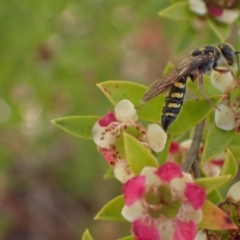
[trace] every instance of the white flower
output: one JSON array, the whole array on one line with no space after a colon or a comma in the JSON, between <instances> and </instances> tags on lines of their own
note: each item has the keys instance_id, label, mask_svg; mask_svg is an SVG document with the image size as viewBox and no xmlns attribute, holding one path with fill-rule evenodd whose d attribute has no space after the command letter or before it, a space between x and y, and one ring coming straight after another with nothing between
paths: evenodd
<instances>
[{"instance_id":1,"label":"white flower","mask_svg":"<svg viewBox=\"0 0 240 240\"><path fill-rule=\"evenodd\" d=\"M235 128L236 126L236 118L235 120L236 115L232 108L225 103L222 103L218 105L218 109L215 110L215 122L218 127L224 130L229 131Z\"/></svg>"},{"instance_id":2,"label":"white flower","mask_svg":"<svg viewBox=\"0 0 240 240\"><path fill-rule=\"evenodd\" d=\"M199 15L201 15L202 16L207 14L207 7L204 1L200 0L189 0L189 6L191 10Z\"/></svg>"},{"instance_id":3,"label":"white flower","mask_svg":"<svg viewBox=\"0 0 240 240\"><path fill-rule=\"evenodd\" d=\"M132 103L128 100L121 100L115 107L115 115L118 121L122 122L124 122L122 123L130 121L129 122L133 121L133 122L137 121L138 117L136 111L136 109Z\"/></svg>"},{"instance_id":4,"label":"white flower","mask_svg":"<svg viewBox=\"0 0 240 240\"><path fill-rule=\"evenodd\" d=\"M147 136L147 141L150 147L153 151L158 152L162 151L166 143L167 137L167 135L163 129L157 124L149 124L147 127L146 138Z\"/></svg>"},{"instance_id":5,"label":"white flower","mask_svg":"<svg viewBox=\"0 0 240 240\"><path fill-rule=\"evenodd\" d=\"M229 190L228 189L227 197L227 201L235 203L240 203L240 181L237 182L231 186Z\"/></svg>"},{"instance_id":6,"label":"white flower","mask_svg":"<svg viewBox=\"0 0 240 240\"><path fill-rule=\"evenodd\" d=\"M223 93L228 91L232 89L233 88L235 84L235 80L232 72L228 69L224 67L220 67L217 69L224 71L222 72L214 70L212 70L211 75L211 82L213 86L221 92Z\"/></svg>"}]
</instances>

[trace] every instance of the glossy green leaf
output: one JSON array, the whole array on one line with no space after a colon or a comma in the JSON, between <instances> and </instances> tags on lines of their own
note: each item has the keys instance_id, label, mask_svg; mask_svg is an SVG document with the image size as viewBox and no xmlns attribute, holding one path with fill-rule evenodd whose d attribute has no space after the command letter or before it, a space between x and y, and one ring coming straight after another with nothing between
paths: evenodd
<instances>
[{"instance_id":1,"label":"glossy green leaf","mask_svg":"<svg viewBox=\"0 0 240 240\"><path fill-rule=\"evenodd\" d=\"M177 118L169 128L169 133L174 135L182 133L190 129L197 124L203 120L209 114L213 111L214 107L211 103L209 103L205 98L203 99L193 100L184 102L181 110L178 117ZM223 96L214 96L216 97L211 97L211 100L216 104L221 101L222 97Z\"/></svg>"},{"instance_id":2,"label":"glossy green leaf","mask_svg":"<svg viewBox=\"0 0 240 240\"><path fill-rule=\"evenodd\" d=\"M220 175L220 176L224 176L230 174L231 176L232 177L228 180L230 181L235 178L236 175L238 171L238 166L237 162L235 158L229 149L227 151L227 156L224 162L224 164L221 170Z\"/></svg>"},{"instance_id":3,"label":"glossy green leaf","mask_svg":"<svg viewBox=\"0 0 240 240\"><path fill-rule=\"evenodd\" d=\"M52 120L52 123L56 125L56 126L73 135L79 137L83 138L92 139L92 130L93 126L98 120L98 119L102 117L96 116L73 116L69 117L65 117Z\"/></svg>"},{"instance_id":4,"label":"glossy green leaf","mask_svg":"<svg viewBox=\"0 0 240 240\"><path fill-rule=\"evenodd\" d=\"M125 204L123 195L119 195L121 196L116 197L107 203L99 212L95 217L94 219L97 220L107 220L116 221L120 221L124 220L124 219L121 213L122 209L123 208Z\"/></svg>"},{"instance_id":5,"label":"glossy green leaf","mask_svg":"<svg viewBox=\"0 0 240 240\"><path fill-rule=\"evenodd\" d=\"M206 162L212 159L219 154L227 149L233 138L235 133L235 129L231 131L226 131L221 129L216 126L215 122L214 121L211 125L209 130L207 136L204 147L203 155L202 158L203 162Z\"/></svg>"},{"instance_id":6,"label":"glossy green leaf","mask_svg":"<svg viewBox=\"0 0 240 240\"><path fill-rule=\"evenodd\" d=\"M93 239L88 229L86 229L83 234L82 239L83 240L93 240Z\"/></svg>"},{"instance_id":7,"label":"glossy green leaf","mask_svg":"<svg viewBox=\"0 0 240 240\"><path fill-rule=\"evenodd\" d=\"M198 225L200 228L212 230L222 230L233 229L237 229L236 225L233 222L222 210L212 203L210 201L206 200L202 208L203 213L203 217L202 221Z\"/></svg>"},{"instance_id":8,"label":"glossy green leaf","mask_svg":"<svg viewBox=\"0 0 240 240\"><path fill-rule=\"evenodd\" d=\"M136 239L132 236L128 236L120 239L117 240L134 240Z\"/></svg>"},{"instance_id":9,"label":"glossy green leaf","mask_svg":"<svg viewBox=\"0 0 240 240\"><path fill-rule=\"evenodd\" d=\"M230 36L231 30L231 26L227 24L217 23L213 21L210 18L209 20L208 18L207 23L210 29L214 32L221 42L225 42L228 37Z\"/></svg>"},{"instance_id":10,"label":"glossy green leaf","mask_svg":"<svg viewBox=\"0 0 240 240\"><path fill-rule=\"evenodd\" d=\"M226 175L224 176L212 177L200 178L195 180L195 183L201 186L205 189L207 194L216 189L220 187L226 183L230 181L228 180L231 179L231 175Z\"/></svg>"},{"instance_id":11,"label":"glossy green leaf","mask_svg":"<svg viewBox=\"0 0 240 240\"><path fill-rule=\"evenodd\" d=\"M210 201L214 204L218 204L223 201L223 199L221 195L218 190L214 190L212 191L207 195L207 199Z\"/></svg>"},{"instance_id":12,"label":"glossy green leaf","mask_svg":"<svg viewBox=\"0 0 240 240\"><path fill-rule=\"evenodd\" d=\"M163 17L168 18L174 20L181 21L185 21L190 19L190 16L192 16L191 12L189 10L189 3L187 2L179 2L174 4L164 9L157 14L161 17Z\"/></svg>"},{"instance_id":13,"label":"glossy green leaf","mask_svg":"<svg viewBox=\"0 0 240 240\"><path fill-rule=\"evenodd\" d=\"M156 159L153 155L150 150L145 147L141 142L132 136L126 133L124 133L124 140L125 152L128 163L133 173L137 175L138 174L142 171L142 169L146 166L158 167L158 164Z\"/></svg>"},{"instance_id":14,"label":"glossy green leaf","mask_svg":"<svg viewBox=\"0 0 240 240\"><path fill-rule=\"evenodd\" d=\"M131 101L137 109L137 111L139 118L149 121L154 122L159 122L162 107L165 99L165 95L160 95L154 98L150 101L144 105L141 104L141 100L143 96L143 95L148 88L146 86L139 84L127 81L115 81L111 80L113 81L109 81L97 84L97 85L113 105L116 105L120 100L127 99Z\"/></svg>"}]
</instances>

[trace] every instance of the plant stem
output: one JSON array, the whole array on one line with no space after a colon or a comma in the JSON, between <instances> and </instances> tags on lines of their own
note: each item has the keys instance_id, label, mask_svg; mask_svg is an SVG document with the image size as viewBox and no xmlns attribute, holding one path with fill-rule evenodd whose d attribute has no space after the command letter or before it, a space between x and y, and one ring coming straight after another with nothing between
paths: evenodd
<instances>
[{"instance_id":1,"label":"plant stem","mask_svg":"<svg viewBox=\"0 0 240 240\"><path fill-rule=\"evenodd\" d=\"M193 165L193 168L194 174L196 178L200 177L200 174L198 168L198 163L199 155L198 155L201 138L205 120L201 121L196 127L192 143L188 153L184 162L182 166L182 170L185 172L188 172Z\"/></svg>"}]
</instances>

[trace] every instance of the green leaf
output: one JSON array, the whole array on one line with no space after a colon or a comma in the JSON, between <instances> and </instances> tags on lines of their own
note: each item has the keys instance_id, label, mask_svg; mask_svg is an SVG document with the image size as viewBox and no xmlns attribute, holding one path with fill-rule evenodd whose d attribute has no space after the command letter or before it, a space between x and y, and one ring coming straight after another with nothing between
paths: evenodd
<instances>
[{"instance_id":1,"label":"green leaf","mask_svg":"<svg viewBox=\"0 0 240 240\"><path fill-rule=\"evenodd\" d=\"M152 122L159 122L161 110L165 99L165 95L160 95L156 97L144 105L141 105L141 100L148 87L147 87L143 85L127 81L115 81L110 81L104 82L97 84L97 85L113 105L116 105L120 100L127 99L131 101L137 109L137 111L139 118Z\"/></svg>"},{"instance_id":2,"label":"green leaf","mask_svg":"<svg viewBox=\"0 0 240 240\"><path fill-rule=\"evenodd\" d=\"M221 42L225 42L228 37L230 36L231 30L231 26L227 24L217 23L216 23L210 19L208 17L207 23L210 29L214 30L213 31L217 36L220 40Z\"/></svg>"},{"instance_id":3,"label":"green leaf","mask_svg":"<svg viewBox=\"0 0 240 240\"><path fill-rule=\"evenodd\" d=\"M116 197L107 203L99 212L95 217L94 219L97 220L107 220L116 221L120 221L124 220L124 219L121 213L122 209L123 208L125 204L123 195L119 195L121 196Z\"/></svg>"},{"instance_id":4,"label":"green leaf","mask_svg":"<svg viewBox=\"0 0 240 240\"><path fill-rule=\"evenodd\" d=\"M170 72L174 67L174 65L169 61L166 66L164 70L164 75Z\"/></svg>"},{"instance_id":5,"label":"green leaf","mask_svg":"<svg viewBox=\"0 0 240 240\"><path fill-rule=\"evenodd\" d=\"M115 177L114 174L113 169L112 168L108 168L108 169L105 173L103 177L105 179L110 179Z\"/></svg>"},{"instance_id":6,"label":"green leaf","mask_svg":"<svg viewBox=\"0 0 240 240\"><path fill-rule=\"evenodd\" d=\"M221 195L218 190L214 190L212 191L207 195L207 199L210 201L214 204L218 204L223 201L223 199Z\"/></svg>"},{"instance_id":7,"label":"green leaf","mask_svg":"<svg viewBox=\"0 0 240 240\"><path fill-rule=\"evenodd\" d=\"M174 135L183 133L184 132L190 129L197 124L203 120L209 114L213 111L214 107L211 103L210 103L204 98L205 99L193 100L184 102L181 110L178 117L177 118L169 128L169 133ZM211 100L216 104L220 102L222 98L222 96L214 96L216 97L211 97Z\"/></svg>"},{"instance_id":8,"label":"green leaf","mask_svg":"<svg viewBox=\"0 0 240 240\"><path fill-rule=\"evenodd\" d=\"M82 239L83 240L93 240L93 239L88 229L86 229L83 234Z\"/></svg>"},{"instance_id":9,"label":"green leaf","mask_svg":"<svg viewBox=\"0 0 240 240\"><path fill-rule=\"evenodd\" d=\"M125 152L128 163L133 173L137 175L141 172L144 167L147 166L158 167L158 164L156 159L153 155L150 150L145 147L141 142L132 136L126 133L124 133L124 138Z\"/></svg>"},{"instance_id":10,"label":"green leaf","mask_svg":"<svg viewBox=\"0 0 240 240\"><path fill-rule=\"evenodd\" d=\"M69 117L65 117L52 120L53 125L54 124L68 133L69 133L75 136L88 139L92 139L92 131L93 125L102 117L96 116L73 116Z\"/></svg>"},{"instance_id":11,"label":"green leaf","mask_svg":"<svg viewBox=\"0 0 240 240\"><path fill-rule=\"evenodd\" d=\"M201 186L205 189L207 194L223 185L228 182L229 182L229 179L231 179L231 175L227 175L223 176L213 177L200 178L195 180L195 183Z\"/></svg>"},{"instance_id":12,"label":"green leaf","mask_svg":"<svg viewBox=\"0 0 240 240\"><path fill-rule=\"evenodd\" d=\"M227 215L227 214L222 211L222 210L212 203L210 201L206 200L202 208L203 213L203 217L202 221L198 225L200 228L212 230L220 230L237 229L236 225L233 222Z\"/></svg>"},{"instance_id":13,"label":"green leaf","mask_svg":"<svg viewBox=\"0 0 240 240\"><path fill-rule=\"evenodd\" d=\"M233 138L235 133L235 129L234 129L231 131L226 131L221 129L216 126L215 122L214 121L211 125L209 130L207 136L204 147L203 155L202 158L203 162L206 162L212 159L219 154L227 149L229 145Z\"/></svg>"},{"instance_id":14,"label":"green leaf","mask_svg":"<svg viewBox=\"0 0 240 240\"><path fill-rule=\"evenodd\" d=\"M208 97L215 96L222 93L213 86L211 82L210 77L209 75L203 75L203 87L204 91ZM194 97L197 97L202 98L203 96L202 92L201 91L198 87L198 81L193 81L195 82L189 81L187 81L187 90L192 92L194 95Z\"/></svg>"},{"instance_id":15,"label":"green leaf","mask_svg":"<svg viewBox=\"0 0 240 240\"><path fill-rule=\"evenodd\" d=\"M160 11L158 14L161 17L172 19L172 20L183 21L189 20L192 15L190 11L189 10L189 3L187 2L179 2L174 4Z\"/></svg>"},{"instance_id":16,"label":"green leaf","mask_svg":"<svg viewBox=\"0 0 240 240\"><path fill-rule=\"evenodd\" d=\"M221 170L220 175L221 176L225 176L229 174L231 175L231 178L228 180L230 181L235 178L236 175L238 171L238 165L236 160L230 150L228 148L227 152L227 156L224 162L224 164Z\"/></svg>"},{"instance_id":17,"label":"green leaf","mask_svg":"<svg viewBox=\"0 0 240 240\"><path fill-rule=\"evenodd\" d=\"M136 239L132 236L128 236L120 239L117 240L134 240Z\"/></svg>"}]
</instances>

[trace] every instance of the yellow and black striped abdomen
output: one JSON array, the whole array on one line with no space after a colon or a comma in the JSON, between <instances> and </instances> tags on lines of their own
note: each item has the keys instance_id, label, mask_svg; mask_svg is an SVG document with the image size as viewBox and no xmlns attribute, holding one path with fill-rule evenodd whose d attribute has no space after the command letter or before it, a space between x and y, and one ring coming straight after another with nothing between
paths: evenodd
<instances>
[{"instance_id":1,"label":"yellow and black striped abdomen","mask_svg":"<svg viewBox=\"0 0 240 240\"><path fill-rule=\"evenodd\" d=\"M166 132L170 125L176 118L179 113L180 112L184 97L186 89L186 83L187 77L184 77L174 83L170 89L168 95L165 100L165 104L163 108L161 120L162 127Z\"/></svg>"}]
</instances>

